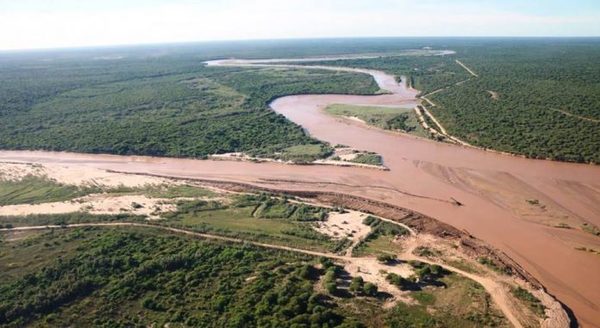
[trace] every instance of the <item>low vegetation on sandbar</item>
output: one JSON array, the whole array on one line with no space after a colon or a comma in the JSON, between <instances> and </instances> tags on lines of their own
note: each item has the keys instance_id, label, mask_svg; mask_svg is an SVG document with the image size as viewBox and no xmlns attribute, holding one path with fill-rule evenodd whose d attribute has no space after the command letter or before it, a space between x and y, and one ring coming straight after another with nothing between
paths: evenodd
<instances>
[{"instance_id":1,"label":"low vegetation on sandbar","mask_svg":"<svg viewBox=\"0 0 600 328\"><path fill-rule=\"evenodd\" d=\"M429 134L425 131L419 123L417 117L412 108L390 107L362 106L335 104L325 108L325 112L332 115L345 117L353 119L358 119L366 123L383 129L404 132L423 137L428 138Z\"/></svg>"}]
</instances>

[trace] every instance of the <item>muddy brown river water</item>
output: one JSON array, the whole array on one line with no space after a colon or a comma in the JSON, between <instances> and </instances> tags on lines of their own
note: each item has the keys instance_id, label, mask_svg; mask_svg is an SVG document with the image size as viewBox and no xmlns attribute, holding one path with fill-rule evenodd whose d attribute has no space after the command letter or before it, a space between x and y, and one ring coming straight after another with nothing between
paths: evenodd
<instances>
[{"instance_id":1,"label":"muddy brown river water","mask_svg":"<svg viewBox=\"0 0 600 328\"><path fill-rule=\"evenodd\" d=\"M305 166L274 163L257 163L184 159L26 151L0 151L0 161L79 165L126 172L153 174L184 178L198 178L246 182L266 187L286 189L335 191L374 199L415 210L462 229L504 251L542 282L548 291L573 310L580 324L586 327L600 327L600 256L589 252L579 251L575 247L584 247L600 250L600 238L578 229L586 221L600 226L600 166L528 159L426 140L402 134L384 131L324 114L322 110L326 105L336 103L368 105L372 104L412 106L417 103L416 91L395 82L394 78L382 72L343 68L373 75L382 89L390 90L392 94L373 96L323 95L303 95L282 97L271 103L272 109L305 128L315 138L334 144L341 144L381 154L389 171L360 168L315 165ZM235 60L211 64L251 66L252 62ZM573 229L556 228L559 223L569 224ZM459 200L464 206L453 205L452 199ZM277 66L293 67L290 63Z\"/></svg>"}]
</instances>

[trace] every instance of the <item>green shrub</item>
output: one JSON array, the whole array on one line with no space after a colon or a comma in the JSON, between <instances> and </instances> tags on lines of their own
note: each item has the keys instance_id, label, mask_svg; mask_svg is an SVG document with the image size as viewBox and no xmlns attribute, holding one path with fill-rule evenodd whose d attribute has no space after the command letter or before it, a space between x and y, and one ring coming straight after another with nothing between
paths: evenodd
<instances>
[{"instance_id":1,"label":"green shrub","mask_svg":"<svg viewBox=\"0 0 600 328\"><path fill-rule=\"evenodd\" d=\"M512 292L515 297L525 302L529 306L531 310L539 316L545 316L545 308L539 299L537 298L527 290L519 286L512 289Z\"/></svg>"},{"instance_id":2,"label":"green shrub","mask_svg":"<svg viewBox=\"0 0 600 328\"><path fill-rule=\"evenodd\" d=\"M374 297L377 296L378 292L378 290L377 285L368 282L366 283L365 283L363 288L363 292L365 295Z\"/></svg>"},{"instance_id":3,"label":"green shrub","mask_svg":"<svg viewBox=\"0 0 600 328\"><path fill-rule=\"evenodd\" d=\"M377 256L377 260L381 263L386 264L390 264L395 262L396 260L397 262L397 258L395 255L389 254L381 254Z\"/></svg>"},{"instance_id":4,"label":"green shrub","mask_svg":"<svg viewBox=\"0 0 600 328\"><path fill-rule=\"evenodd\" d=\"M349 291L355 293L364 291L363 290L364 286L364 282L362 277L358 276L353 278L349 286Z\"/></svg>"}]
</instances>

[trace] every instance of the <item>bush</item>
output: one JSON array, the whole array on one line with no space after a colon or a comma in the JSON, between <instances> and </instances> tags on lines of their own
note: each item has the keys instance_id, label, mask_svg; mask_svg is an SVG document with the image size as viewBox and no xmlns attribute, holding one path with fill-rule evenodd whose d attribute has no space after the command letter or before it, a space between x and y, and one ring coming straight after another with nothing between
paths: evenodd
<instances>
[{"instance_id":1,"label":"bush","mask_svg":"<svg viewBox=\"0 0 600 328\"><path fill-rule=\"evenodd\" d=\"M336 294L337 290L337 286L335 282L330 282L325 284L325 288L328 292L328 293L332 295Z\"/></svg>"},{"instance_id":2,"label":"bush","mask_svg":"<svg viewBox=\"0 0 600 328\"><path fill-rule=\"evenodd\" d=\"M132 208L135 209L139 209L143 208L143 205L136 202L132 202L131 205Z\"/></svg>"},{"instance_id":3,"label":"bush","mask_svg":"<svg viewBox=\"0 0 600 328\"><path fill-rule=\"evenodd\" d=\"M324 269L327 269L335 265L331 259L326 257L320 257L319 260L320 264L322 265Z\"/></svg>"},{"instance_id":4,"label":"bush","mask_svg":"<svg viewBox=\"0 0 600 328\"><path fill-rule=\"evenodd\" d=\"M438 265L432 265L425 263L421 263L420 267L417 268L416 272L415 272L420 281L428 282L432 282L450 273L449 271Z\"/></svg>"},{"instance_id":5,"label":"bush","mask_svg":"<svg viewBox=\"0 0 600 328\"><path fill-rule=\"evenodd\" d=\"M396 255L388 254L381 254L377 256L377 260L381 263L385 264L389 264L393 263L398 260L397 259Z\"/></svg>"},{"instance_id":6,"label":"bush","mask_svg":"<svg viewBox=\"0 0 600 328\"><path fill-rule=\"evenodd\" d=\"M376 296L378 292L378 288L375 284L371 283L366 283L365 285L364 283L363 291L365 295L370 296Z\"/></svg>"},{"instance_id":7,"label":"bush","mask_svg":"<svg viewBox=\"0 0 600 328\"><path fill-rule=\"evenodd\" d=\"M512 289L512 292L515 297L525 302L530 308L533 312L540 316L543 316L545 312L545 308L539 299L537 298L527 290L519 286L519 287Z\"/></svg>"},{"instance_id":8,"label":"bush","mask_svg":"<svg viewBox=\"0 0 600 328\"><path fill-rule=\"evenodd\" d=\"M407 279L394 273L388 273L387 277L386 275L386 280L397 287L402 290L406 290L410 286L411 282Z\"/></svg>"},{"instance_id":9,"label":"bush","mask_svg":"<svg viewBox=\"0 0 600 328\"><path fill-rule=\"evenodd\" d=\"M360 292L363 290L364 286L364 282L362 277L359 276L355 277L354 277L351 282L348 290L354 293Z\"/></svg>"},{"instance_id":10,"label":"bush","mask_svg":"<svg viewBox=\"0 0 600 328\"><path fill-rule=\"evenodd\" d=\"M381 222L381 220L373 216L370 215L363 219L362 223L365 225L371 226L372 227Z\"/></svg>"}]
</instances>

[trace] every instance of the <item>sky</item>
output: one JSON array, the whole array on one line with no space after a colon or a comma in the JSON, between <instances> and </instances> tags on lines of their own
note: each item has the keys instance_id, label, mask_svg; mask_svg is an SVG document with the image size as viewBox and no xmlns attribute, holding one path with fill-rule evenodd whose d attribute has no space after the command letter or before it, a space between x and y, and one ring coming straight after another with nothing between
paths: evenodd
<instances>
[{"instance_id":1,"label":"sky","mask_svg":"<svg viewBox=\"0 0 600 328\"><path fill-rule=\"evenodd\" d=\"M436 36L600 36L600 0L423 0L124 0L0 0L0 50L52 48L226 40L339 37Z\"/></svg>"}]
</instances>

